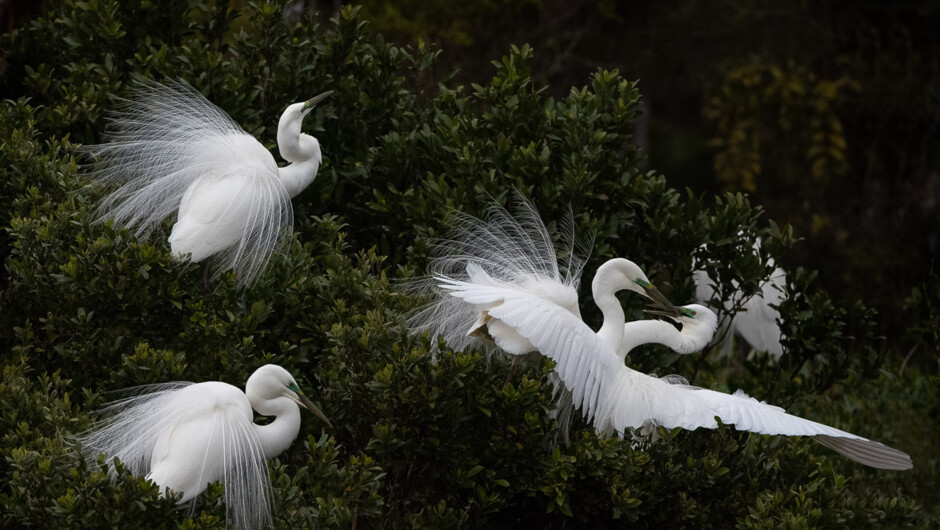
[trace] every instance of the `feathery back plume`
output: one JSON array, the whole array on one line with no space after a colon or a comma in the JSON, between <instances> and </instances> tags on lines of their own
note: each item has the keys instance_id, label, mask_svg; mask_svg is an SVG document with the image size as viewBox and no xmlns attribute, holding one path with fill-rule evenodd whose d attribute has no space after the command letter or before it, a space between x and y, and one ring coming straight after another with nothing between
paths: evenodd
<instances>
[{"instance_id":1,"label":"feathery back plume","mask_svg":"<svg viewBox=\"0 0 940 530\"><path fill-rule=\"evenodd\" d=\"M109 117L108 144L83 146L82 151L101 156L92 166L92 176L102 184L121 186L102 200L98 207L99 218L112 218L130 228L135 228L135 236L146 237L165 218L176 211L187 188L207 170L199 161L206 145L233 135L250 136L222 110L204 98L201 93L183 82L172 81L167 85L151 81L137 83L132 91L132 99L116 99L117 105Z\"/></svg>"},{"instance_id":2,"label":"feathery back plume","mask_svg":"<svg viewBox=\"0 0 940 530\"><path fill-rule=\"evenodd\" d=\"M173 406L178 396L177 391L189 386L193 383L181 382L174 382L133 388L126 391L134 395L108 404L98 412L105 417L94 424L91 429L76 438L81 442L83 456L89 463L94 462L100 453L105 453L109 459L117 457L134 476L144 476L149 472L155 436L164 428L173 422L176 414L182 414L182 410L174 413Z\"/></svg>"},{"instance_id":3,"label":"feathery back plume","mask_svg":"<svg viewBox=\"0 0 940 530\"><path fill-rule=\"evenodd\" d=\"M97 211L100 220L110 218L133 230L137 237L147 237L166 218L184 208L188 200L196 214L176 225L170 239L177 258L190 253L193 261L200 261L211 254L218 255L214 275L230 268L237 271L239 285L248 285L261 273L278 245L288 240L293 221L290 197L278 177L278 168L272 155L223 111L186 83L174 81L164 85L151 80L134 86L131 100L119 99L110 119L108 143L83 147L81 151L98 156L91 166L91 176L101 184L118 187L100 201Z\"/></svg>"},{"instance_id":4,"label":"feathery back plume","mask_svg":"<svg viewBox=\"0 0 940 530\"><path fill-rule=\"evenodd\" d=\"M154 476L152 457L158 443L168 434L192 421L197 421L207 432L202 447L189 447L194 455L203 455L207 461L221 456L221 470L209 461L200 465L201 473L218 473L224 488L228 526L239 529L251 529L271 526L271 488L266 460L253 423L242 411L203 403L198 386L188 382L174 382L129 389L136 395L110 403L98 413L106 416L94 424L90 430L77 436L86 462L95 462L100 453L106 454L110 474L115 473L109 462L114 458L118 458L134 476L150 478L161 485L167 478ZM185 492L181 503L191 501L194 507L199 492ZM217 478L207 477L205 481L197 480L198 485Z\"/></svg>"},{"instance_id":5,"label":"feathery back plume","mask_svg":"<svg viewBox=\"0 0 940 530\"><path fill-rule=\"evenodd\" d=\"M546 228L533 204L516 191L512 214L493 199L486 208L483 219L459 212L454 213L449 238L433 241L433 257L428 266L429 275L407 283L406 289L427 297L431 302L409 318L409 326L413 333L428 331L433 339L440 335L455 351L482 345L488 354L495 350L495 345L468 334L472 323L478 320L479 309L451 295L439 286L441 279L476 282L488 282L536 293L577 313L577 292L583 267L593 243L593 237L575 238L573 216L570 210L557 227L554 235Z\"/></svg>"}]
</instances>

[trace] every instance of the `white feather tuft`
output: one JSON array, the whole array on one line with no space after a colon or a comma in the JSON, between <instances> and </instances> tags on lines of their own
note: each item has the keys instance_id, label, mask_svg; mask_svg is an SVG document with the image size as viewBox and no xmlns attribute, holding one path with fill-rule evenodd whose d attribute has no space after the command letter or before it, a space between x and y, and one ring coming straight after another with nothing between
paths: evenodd
<instances>
[{"instance_id":1,"label":"white feather tuft","mask_svg":"<svg viewBox=\"0 0 940 530\"><path fill-rule=\"evenodd\" d=\"M98 412L106 418L95 423L91 429L78 437L82 445L82 451L87 461L94 462L101 453L118 458L133 475L144 476L149 472L155 436L164 428L176 421L182 412L176 405L178 391L191 385L187 382L175 382L131 388L128 392L136 395L110 403Z\"/></svg>"},{"instance_id":2,"label":"white feather tuft","mask_svg":"<svg viewBox=\"0 0 940 530\"><path fill-rule=\"evenodd\" d=\"M471 324L488 318L485 314L486 307L456 298L441 283L466 282L505 287L536 294L578 314L577 294L581 273L592 243L590 238L579 240L575 238L573 217L570 210L553 235L545 226L531 202L518 193L513 203L514 215L493 200L486 209L484 220L462 213L454 213L449 239L434 240L435 255L428 266L429 275L410 282L405 288L428 298L430 303L409 318L408 325L414 333L430 332L431 337L441 336L455 351L481 346L488 353L495 351L497 343L480 334L468 333Z\"/></svg>"}]
</instances>

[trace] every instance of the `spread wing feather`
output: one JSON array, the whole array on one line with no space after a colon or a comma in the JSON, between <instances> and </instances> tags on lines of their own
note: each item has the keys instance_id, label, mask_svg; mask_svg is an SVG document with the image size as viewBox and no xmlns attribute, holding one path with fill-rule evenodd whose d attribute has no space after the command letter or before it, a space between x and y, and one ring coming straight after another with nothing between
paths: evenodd
<instances>
[{"instance_id":1,"label":"spread wing feather","mask_svg":"<svg viewBox=\"0 0 940 530\"><path fill-rule=\"evenodd\" d=\"M600 404L600 398L607 393L606 383L610 380L603 375L623 364L609 347L578 317L562 307L531 293L506 287L481 285L438 277L439 285L450 292L453 296L473 304L489 304L493 306L488 311L491 317L503 321L528 340L543 354L556 362L555 370L572 395L572 402L589 419L593 418Z\"/></svg>"},{"instance_id":2,"label":"spread wing feather","mask_svg":"<svg viewBox=\"0 0 940 530\"><path fill-rule=\"evenodd\" d=\"M494 201L486 210L485 220L461 213L453 213L449 239L434 241L434 257L428 267L431 275L409 282L407 289L431 299L431 303L408 319L409 326L414 333L429 332L432 337L442 336L451 348L459 350L481 345L489 354L495 351L499 338L493 343L482 342L468 327L474 322L481 326L486 320L487 302L480 298L467 299L465 303L448 295L440 286L439 279L493 286L500 286L534 294L564 307L575 314L579 314L577 291L584 262L591 246L589 238L580 240L575 237L571 212L558 225L554 237L541 220L535 207L521 195L516 198L512 214ZM519 344L506 337L504 344Z\"/></svg>"}]
</instances>

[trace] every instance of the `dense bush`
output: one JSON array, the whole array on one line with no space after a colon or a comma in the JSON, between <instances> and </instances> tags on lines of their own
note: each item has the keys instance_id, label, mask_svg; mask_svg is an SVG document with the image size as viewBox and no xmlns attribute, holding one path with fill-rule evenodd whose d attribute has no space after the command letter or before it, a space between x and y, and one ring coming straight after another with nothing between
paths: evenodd
<instances>
[{"instance_id":1,"label":"dense bush","mask_svg":"<svg viewBox=\"0 0 940 530\"><path fill-rule=\"evenodd\" d=\"M431 362L432 338L408 336L402 317L419 303L395 289L395 278L417 275L426 260L429 238L445 233L451 209L478 213L489 194L503 201L514 186L534 199L547 220L558 219L570 203L579 230L597 233L589 270L612 256L630 256L676 301L692 298L691 256L705 253L727 266L712 271L723 299L730 296L733 280L752 291L769 275L768 258L779 258L794 242L791 230L766 220L744 195L701 197L671 189L660 174L638 170L639 155L629 139L639 97L636 86L611 71L600 71L557 101L529 78L530 47L516 47L495 63L494 77L487 85L452 86L435 73L435 49L400 47L368 33L355 8L347 8L328 26L285 20L282 2L253 2L242 15L227 8L227 2L136 2L59 0L39 19L1 39L10 66L0 82L7 100L0 105L0 252L4 261L0 339L3 373L0 385L0 527L174 526L213 527L224 523L221 486L210 487L193 510L159 497L156 486L123 471L110 483L98 462L81 462L70 436L88 427L97 408L123 387L174 380L222 380L240 386L256 366L271 361L290 369L337 426L330 430L308 416L293 447L271 463L278 527L621 526L626 523L658 528L931 526L937 522L937 380L884 357L871 310L812 289L812 272L792 271L789 300L781 307L788 354L776 365L759 358L715 360L706 353L681 358L661 347L642 348L630 362L651 373L680 373L704 387L738 389L911 452L917 468L908 474L865 469L806 441L755 436L725 428L712 432L664 432L657 442L599 438L579 422L569 445L556 445L548 363L525 367L446 349ZM295 200L297 230L290 248L249 291L239 292L230 273L203 292L201 266L174 263L165 243L170 224L144 242L117 225L94 222L93 205L102 194L81 171L75 144L100 142L111 97L125 95L134 76L183 78L218 104L267 146L274 147L276 118L286 105L331 88L337 92L306 121L324 148L324 166L315 183ZM925 338L936 318L936 283L928 283L910 302L919 320L911 332ZM586 293L582 306L590 323L600 320ZM624 297L628 312L639 318L640 301ZM759 254L752 251L752 237L765 241Z\"/></svg>"}]
</instances>

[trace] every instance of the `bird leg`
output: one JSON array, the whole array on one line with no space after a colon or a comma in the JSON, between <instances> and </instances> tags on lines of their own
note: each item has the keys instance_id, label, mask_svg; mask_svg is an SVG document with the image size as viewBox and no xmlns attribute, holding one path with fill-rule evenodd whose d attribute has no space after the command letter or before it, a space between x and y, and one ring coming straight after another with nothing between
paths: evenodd
<instances>
[{"instance_id":1,"label":"bird leg","mask_svg":"<svg viewBox=\"0 0 940 530\"><path fill-rule=\"evenodd\" d=\"M518 359L517 357L513 356L511 362L509 373L508 373L503 386L505 386L510 383L511 379L514 374L517 365Z\"/></svg>"},{"instance_id":2,"label":"bird leg","mask_svg":"<svg viewBox=\"0 0 940 530\"><path fill-rule=\"evenodd\" d=\"M208 293L208 260L205 261L204 266L202 281L202 294L205 295Z\"/></svg>"}]
</instances>

